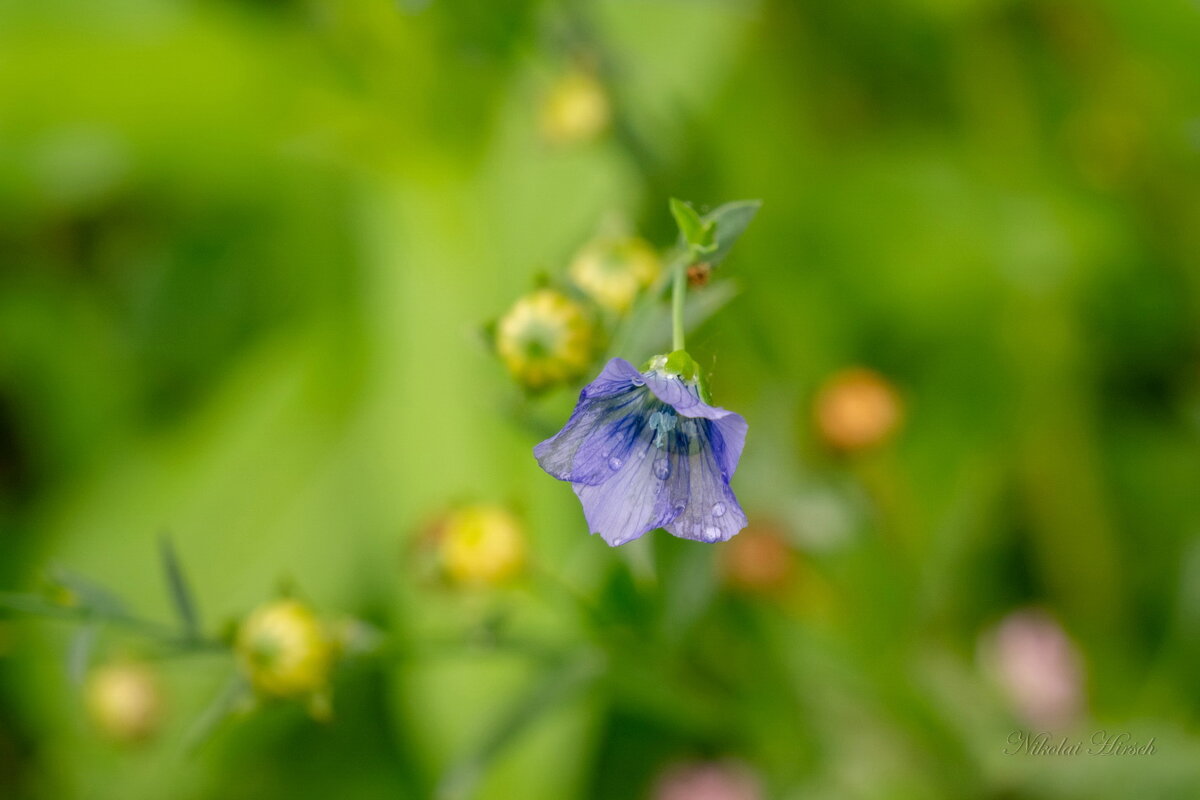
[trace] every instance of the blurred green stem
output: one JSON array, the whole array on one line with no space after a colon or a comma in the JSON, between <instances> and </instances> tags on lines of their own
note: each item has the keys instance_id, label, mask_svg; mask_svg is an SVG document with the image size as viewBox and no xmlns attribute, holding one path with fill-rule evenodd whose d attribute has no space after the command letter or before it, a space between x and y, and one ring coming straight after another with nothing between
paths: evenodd
<instances>
[{"instance_id":1,"label":"blurred green stem","mask_svg":"<svg viewBox=\"0 0 1200 800\"><path fill-rule=\"evenodd\" d=\"M684 303L687 284L687 271L691 258L676 260L673 265L675 269L672 296L673 349L676 351L685 349L684 312Z\"/></svg>"}]
</instances>

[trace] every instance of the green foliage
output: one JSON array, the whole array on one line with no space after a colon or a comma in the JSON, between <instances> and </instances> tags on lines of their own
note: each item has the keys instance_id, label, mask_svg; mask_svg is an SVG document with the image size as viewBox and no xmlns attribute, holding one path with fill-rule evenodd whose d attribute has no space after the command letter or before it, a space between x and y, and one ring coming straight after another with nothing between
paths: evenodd
<instances>
[{"instance_id":1,"label":"green foliage","mask_svg":"<svg viewBox=\"0 0 1200 800\"><path fill-rule=\"evenodd\" d=\"M701 219L700 215L689 204L671 197L670 204L670 210L679 228L681 239L691 254L696 258L714 251L717 246L715 242L716 228L714 221Z\"/></svg>"},{"instance_id":2,"label":"green foliage","mask_svg":"<svg viewBox=\"0 0 1200 800\"><path fill-rule=\"evenodd\" d=\"M0 677L0 798L431 798L441 786L478 799L643 797L671 764L735 758L761 778L766 798L1191 798L1200 784L1197 600L1200 566L1197 220L1195 10L1189 3L926 0L856 4L811 2L453 3L49 2L0 5ZM721 404L745 414L751 430L734 485L758 533L712 549L662 536L612 551L588 535L574 498L539 472L528 450L568 414L579 385L526 399L470 334L545 277L567 291L570 256L608 226L641 234L717 269L686 293L687 352ZM330 725L314 722L297 703L252 703L220 637L283 582L383 633L378 647L339 663ZM1069 637L1085 676L1079 718L1053 732L1086 740L1100 728L1158 741L1151 758L1003 756L1009 734L1033 726L995 679L994 626L1028 606L1047 610ZM439 579L435 522L450 506L502 502L523 519L531 564L515 586L461 592ZM124 750L100 740L75 689L98 665L132 655L160 672L170 712L158 739ZM831 374L868 366L893 385L901 409L891 438L859 451L830 446L818 410ZM610 117L599 135L569 147L542 141L538 120L544 91L572 69L601 79ZM595 361L672 351L666 274L619 320L599 312ZM748 584L732 553L760 569Z\"/></svg>"}]
</instances>

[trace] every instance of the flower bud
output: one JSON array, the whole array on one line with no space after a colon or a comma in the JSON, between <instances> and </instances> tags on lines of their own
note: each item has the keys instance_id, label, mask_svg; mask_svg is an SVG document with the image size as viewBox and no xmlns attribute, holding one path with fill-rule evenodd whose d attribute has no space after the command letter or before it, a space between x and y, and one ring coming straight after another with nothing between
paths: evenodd
<instances>
[{"instance_id":1,"label":"flower bud","mask_svg":"<svg viewBox=\"0 0 1200 800\"><path fill-rule=\"evenodd\" d=\"M710 282L713 269L711 264L707 262L698 262L687 266L686 275L689 287L696 288L701 288L705 286Z\"/></svg>"},{"instance_id":2,"label":"flower bud","mask_svg":"<svg viewBox=\"0 0 1200 800\"><path fill-rule=\"evenodd\" d=\"M496 350L512 376L526 388L536 392L578 378L590 365L594 343L594 328L582 306L556 290L542 288L522 298L499 320L496 335Z\"/></svg>"},{"instance_id":3,"label":"flower bud","mask_svg":"<svg viewBox=\"0 0 1200 800\"><path fill-rule=\"evenodd\" d=\"M319 693L327 687L336 649L325 627L308 606L296 600L286 599L261 606L245 619L237 633L235 648L239 666L255 688L264 694L282 697L292 697Z\"/></svg>"},{"instance_id":4,"label":"flower bud","mask_svg":"<svg viewBox=\"0 0 1200 800\"><path fill-rule=\"evenodd\" d=\"M564 145L585 142L598 137L609 125L611 114L609 96L600 82L590 71L574 70L561 76L550 88L543 100L540 115L540 127L543 138L552 145Z\"/></svg>"},{"instance_id":5,"label":"flower bud","mask_svg":"<svg viewBox=\"0 0 1200 800\"><path fill-rule=\"evenodd\" d=\"M519 573L525 562L525 540L521 524L509 511L497 506L478 505L468 507L451 512L444 521L441 532L440 559L446 575L457 584L494 585L504 582Z\"/></svg>"},{"instance_id":6,"label":"flower bud","mask_svg":"<svg viewBox=\"0 0 1200 800\"><path fill-rule=\"evenodd\" d=\"M638 293L653 282L661 272L661 263L657 252L649 243L638 237L599 238L589 243L576 254L568 271L573 282L599 305L620 313L627 311Z\"/></svg>"},{"instance_id":7,"label":"flower bud","mask_svg":"<svg viewBox=\"0 0 1200 800\"><path fill-rule=\"evenodd\" d=\"M742 591L771 594L785 587L795 575L795 559L793 551L779 528L771 523L753 523L732 539L720 552L722 569L727 582L733 587Z\"/></svg>"},{"instance_id":8,"label":"flower bud","mask_svg":"<svg viewBox=\"0 0 1200 800\"><path fill-rule=\"evenodd\" d=\"M89 716L101 732L114 741L125 743L143 741L153 736L159 729L164 717L164 700L157 674L147 665L131 662L117 662L98 668L91 673L85 685L85 705Z\"/></svg>"},{"instance_id":9,"label":"flower bud","mask_svg":"<svg viewBox=\"0 0 1200 800\"><path fill-rule=\"evenodd\" d=\"M1016 712L1028 723L1040 729L1055 730L1073 722L1081 715L1084 703L1083 694L1084 672L1081 658L1075 646L1057 621L1045 612L1034 609L1011 613L982 638L980 650L985 669L998 683Z\"/></svg>"},{"instance_id":10,"label":"flower bud","mask_svg":"<svg viewBox=\"0 0 1200 800\"><path fill-rule=\"evenodd\" d=\"M840 371L827 380L818 392L815 402L814 413L818 431L827 444L839 450L852 451L866 449L881 443L894 433L901 421L902 407L898 392L888 380L872 370L856 367Z\"/></svg>"},{"instance_id":11,"label":"flower bud","mask_svg":"<svg viewBox=\"0 0 1200 800\"><path fill-rule=\"evenodd\" d=\"M744 765L736 762L718 761L676 765L664 771L657 781L652 794L653 800L761 800L764 796L760 782L751 770Z\"/></svg>"}]
</instances>

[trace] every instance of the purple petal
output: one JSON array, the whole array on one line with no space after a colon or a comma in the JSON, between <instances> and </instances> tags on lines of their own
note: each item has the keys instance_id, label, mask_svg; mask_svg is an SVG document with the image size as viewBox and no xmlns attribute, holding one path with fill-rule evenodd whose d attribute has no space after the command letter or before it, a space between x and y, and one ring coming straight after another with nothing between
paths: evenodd
<instances>
[{"instance_id":1,"label":"purple petal","mask_svg":"<svg viewBox=\"0 0 1200 800\"><path fill-rule=\"evenodd\" d=\"M686 484L659 478L677 470L684 459L654 447L652 434L647 427L629 452L628 460L620 463L607 481L594 485L575 483L573 488L581 502L590 531L600 534L608 544L615 546L631 541L656 528L665 526L679 515L687 505Z\"/></svg>"},{"instance_id":2,"label":"purple petal","mask_svg":"<svg viewBox=\"0 0 1200 800\"><path fill-rule=\"evenodd\" d=\"M676 536L710 542L727 540L748 523L729 485L744 446L747 424L739 414L701 402L696 387L675 377L653 372L643 375L623 359L612 359L594 381L585 387L571 416L562 430L533 449L539 463L552 476L570 482L581 502L590 530L599 533L612 546L629 542L660 526Z\"/></svg>"},{"instance_id":3,"label":"purple petal","mask_svg":"<svg viewBox=\"0 0 1200 800\"><path fill-rule=\"evenodd\" d=\"M572 415L560 431L534 448L534 454L540 466L553 477L575 483L597 484L608 479L607 461L616 449L616 458L623 458L622 452L628 450L638 431L631 429L631 422L640 419L640 408L649 395L640 385L642 376L630 363L614 357L596 379L582 390Z\"/></svg>"},{"instance_id":4,"label":"purple petal","mask_svg":"<svg viewBox=\"0 0 1200 800\"><path fill-rule=\"evenodd\" d=\"M686 495L687 502L683 512L664 526L668 532L678 537L706 542L726 541L749 523L731 488L720 462L720 452L713 444L713 440L704 441L706 434L716 438L717 434L715 422L700 427L707 430L701 436L700 444L681 461L679 474L675 479L681 484L674 489L676 495Z\"/></svg>"},{"instance_id":5,"label":"purple petal","mask_svg":"<svg viewBox=\"0 0 1200 800\"><path fill-rule=\"evenodd\" d=\"M718 463L727 480L733 476L743 451L748 425L743 417L724 408L711 406L701 401L697 388L675 377L656 372L652 372L644 376L647 387L662 401L672 406L679 415L690 418L702 418L712 420L717 428L717 435L712 436L714 445L718 453Z\"/></svg>"}]
</instances>

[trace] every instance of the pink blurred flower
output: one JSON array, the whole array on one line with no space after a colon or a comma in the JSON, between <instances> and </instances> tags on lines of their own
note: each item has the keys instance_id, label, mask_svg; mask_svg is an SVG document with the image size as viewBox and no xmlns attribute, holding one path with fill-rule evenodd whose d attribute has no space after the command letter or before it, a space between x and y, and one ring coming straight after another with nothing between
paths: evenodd
<instances>
[{"instance_id":1,"label":"pink blurred flower","mask_svg":"<svg viewBox=\"0 0 1200 800\"><path fill-rule=\"evenodd\" d=\"M717 761L713 762L697 762L680 764L667 768L657 780L652 796L656 800L761 800L763 794L759 780L747 766L734 761Z\"/></svg>"},{"instance_id":2,"label":"pink blurred flower","mask_svg":"<svg viewBox=\"0 0 1200 800\"><path fill-rule=\"evenodd\" d=\"M982 641L981 653L986 668L999 683L1016 712L1033 726L1044 729L1062 728L1076 721L1083 712L1084 667L1079 652L1059 623L1046 612L1038 609L1025 609L1007 615Z\"/></svg>"}]
</instances>

